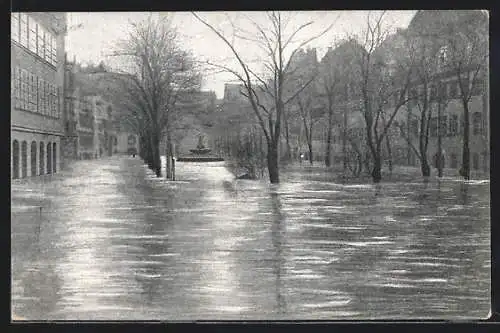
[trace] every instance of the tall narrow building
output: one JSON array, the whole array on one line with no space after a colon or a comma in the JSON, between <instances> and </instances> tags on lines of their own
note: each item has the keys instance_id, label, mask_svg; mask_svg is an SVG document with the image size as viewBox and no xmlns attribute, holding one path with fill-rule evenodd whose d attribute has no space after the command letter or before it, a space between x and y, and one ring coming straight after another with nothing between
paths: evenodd
<instances>
[{"instance_id":1,"label":"tall narrow building","mask_svg":"<svg viewBox=\"0 0 500 333\"><path fill-rule=\"evenodd\" d=\"M64 134L62 115L62 99L64 67L64 37L66 30L66 14L56 12L44 13L40 12L22 13L11 13L11 178L16 179L55 173L60 170L60 150L61 138Z\"/></svg>"}]
</instances>

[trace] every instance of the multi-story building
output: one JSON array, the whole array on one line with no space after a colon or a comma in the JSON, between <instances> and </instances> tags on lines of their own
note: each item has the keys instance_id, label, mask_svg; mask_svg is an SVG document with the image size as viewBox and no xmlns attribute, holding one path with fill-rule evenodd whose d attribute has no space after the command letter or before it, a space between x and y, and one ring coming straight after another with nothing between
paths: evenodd
<instances>
[{"instance_id":1,"label":"multi-story building","mask_svg":"<svg viewBox=\"0 0 500 333\"><path fill-rule=\"evenodd\" d=\"M61 154L63 167L71 161L79 159L79 139L77 126L78 124L78 101L79 91L75 79L74 73L76 69L76 61L68 62L65 54L65 64L63 100L64 100L63 109L63 116L64 132L65 134L61 141Z\"/></svg>"},{"instance_id":2,"label":"multi-story building","mask_svg":"<svg viewBox=\"0 0 500 333\"><path fill-rule=\"evenodd\" d=\"M411 144L418 149L418 139L420 128L420 119L422 103L421 99L426 98L429 103L428 107L430 111L427 159L436 168L439 154L438 143L440 136L443 167L457 170L461 167L464 125L464 114L457 74L446 65L446 52L451 52L444 41L442 45L437 45L443 57L443 64L436 68L426 84L428 90L423 89L422 79L413 79L405 97L410 100L397 112L394 124L389 131L393 163L414 166L419 166L419 160ZM487 59L482 69L474 81L470 80L467 89L472 93L469 101L470 135L469 139L471 171L489 171L489 92L487 82L488 76ZM397 62L394 58L395 52L404 50L401 44L401 35L406 33L407 37L414 38L416 34L422 37L424 43L430 43L428 34L421 33L429 27L435 32L458 22L455 17L456 13L443 11L418 11L406 31L400 30L388 38L382 46L392 49L385 61L389 68ZM365 124L360 112L360 102L354 95L342 100L336 105L336 110L345 110L348 116L348 131L361 145L365 140ZM333 149L335 162L342 162L342 127L337 125L334 129ZM478 14L477 10L459 15L469 16L467 29L474 29L473 24L480 24L481 17L472 17ZM466 77L472 77L476 68L472 62L472 68L463 68L462 74ZM391 99L386 106L388 110L395 107L396 100ZM456 34L456 30L452 29L449 33ZM440 42L447 40L441 36ZM384 148L383 155L387 156Z\"/></svg>"},{"instance_id":3,"label":"multi-story building","mask_svg":"<svg viewBox=\"0 0 500 333\"><path fill-rule=\"evenodd\" d=\"M11 177L15 179L54 173L60 170L60 149L61 139L64 135L62 115L61 97L63 88L64 62L64 37L66 29L66 14L53 12L49 13L38 12L26 13L11 13Z\"/></svg>"},{"instance_id":4,"label":"multi-story building","mask_svg":"<svg viewBox=\"0 0 500 333\"><path fill-rule=\"evenodd\" d=\"M67 150L68 159L72 160L76 154L78 159L91 159L118 154L130 154L139 152L137 135L126 131L120 124L120 113L110 101L104 96L109 88L109 81L100 80L109 74L102 65L97 67L91 66L83 67L74 61L66 62L65 89L65 119L68 135L73 128L75 134L75 139L67 135L66 140L68 141Z\"/></svg>"}]
</instances>

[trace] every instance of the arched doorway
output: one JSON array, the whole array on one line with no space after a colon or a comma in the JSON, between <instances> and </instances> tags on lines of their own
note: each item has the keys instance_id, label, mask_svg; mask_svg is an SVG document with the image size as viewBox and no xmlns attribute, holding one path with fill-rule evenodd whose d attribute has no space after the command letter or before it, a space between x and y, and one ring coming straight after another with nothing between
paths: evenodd
<instances>
[{"instance_id":1,"label":"arched doorway","mask_svg":"<svg viewBox=\"0 0 500 333\"><path fill-rule=\"evenodd\" d=\"M39 157L40 155L39 162L40 160L39 167L39 174L42 175L45 173L44 167L45 155L45 148L43 140L41 143L40 141L40 150Z\"/></svg>"},{"instance_id":2,"label":"arched doorway","mask_svg":"<svg viewBox=\"0 0 500 333\"><path fill-rule=\"evenodd\" d=\"M12 177L13 175L13 179L18 179L19 177L19 157L20 159L19 152L19 142L16 140L14 140L13 143L13 153L12 151L13 156L13 160L12 164L13 172Z\"/></svg>"},{"instance_id":3,"label":"arched doorway","mask_svg":"<svg viewBox=\"0 0 500 333\"><path fill-rule=\"evenodd\" d=\"M22 168L22 172L21 174L22 178L28 177L27 176L27 159L28 161L27 152L27 142L25 141L23 141L21 147Z\"/></svg>"},{"instance_id":4,"label":"arched doorway","mask_svg":"<svg viewBox=\"0 0 500 333\"><path fill-rule=\"evenodd\" d=\"M47 144L47 174L51 174L52 172L52 147L50 142L48 143Z\"/></svg>"},{"instance_id":5,"label":"arched doorway","mask_svg":"<svg viewBox=\"0 0 500 333\"><path fill-rule=\"evenodd\" d=\"M56 143L53 143L52 148L53 148L53 152L52 156L53 160L52 167L53 173L56 173L57 171L57 147Z\"/></svg>"},{"instance_id":6,"label":"arched doorway","mask_svg":"<svg viewBox=\"0 0 500 333\"><path fill-rule=\"evenodd\" d=\"M37 145L36 141L32 141L31 146L31 176L36 176L37 174Z\"/></svg>"}]
</instances>

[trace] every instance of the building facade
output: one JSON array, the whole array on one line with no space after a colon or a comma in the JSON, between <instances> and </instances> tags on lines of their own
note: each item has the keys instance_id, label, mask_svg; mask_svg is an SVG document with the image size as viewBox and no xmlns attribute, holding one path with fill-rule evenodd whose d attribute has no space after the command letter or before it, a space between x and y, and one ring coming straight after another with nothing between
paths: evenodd
<instances>
[{"instance_id":1,"label":"building facade","mask_svg":"<svg viewBox=\"0 0 500 333\"><path fill-rule=\"evenodd\" d=\"M449 33L454 34L465 27L458 27L450 16L454 13L443 11L419 11L406 31L399 30L396 34L389 36L384 46L390 48L392 53L402 49L400 34L407 33L415 39L415 35L423 35L421 43L427 43L427 48L437 47L442 57L442 65L436 67L434 75L430 76L424 88L421 79L412 81L404 97L408 100L397 113L393 124L388 132L391 149L390 157L394 165L420 166L419 159L414 148L419 149L420 119L424 98L428 104L428 136L427 159L430 165L437 168L439 153L438 142L441 138L441 159L443 167L458 175L458 171L462 164L462 155L464 131L464 109L459 79L448 63L452 57L446 42L447 38L442 34L438 40L443 44L432 45L427 36L422 33L428 27L432 27L433 31L438 31L444 27L456 25ZM470 70L464 66L461 76L465 89L471 95L468 102L469 114L469 143L471 172L489 172L489 92L487 62L487 58L482 69L475 76L477 67L472 62ZM346 112L348 136L361 147L365 146L363 154L369 154L365 144L366 138L365 124L360 111L360 100L354 95L349 95L340 99L334 108L340 112ZM343 158L342 143L342 127L337 125L334 129L332 149L334 153L334 162L341 163ZM390 99L385 106L387 115L391 113L397 101L396 95ZM478 20L469 20L466 29L473 29ZM390 55L384 61L390 65L396 62ZM388 151L384 146L383 159L389 158ZM477 15L472 10L470 15Z\"/></svg>"},{"instance_id":2,"label":"building facade","mask_svg":"<svg viewBox=\"0 0 500 333\"><path fill-rule=\"evenodd\" d=\"M53 12L49 13L17 13L11 13L11 178L15 179L55 173L59 171L61 160L60 153L61 139L64 135L61 99L63 89L64 63L64 37L66 29L66 14Z\"/></svg>"}]
</instances>

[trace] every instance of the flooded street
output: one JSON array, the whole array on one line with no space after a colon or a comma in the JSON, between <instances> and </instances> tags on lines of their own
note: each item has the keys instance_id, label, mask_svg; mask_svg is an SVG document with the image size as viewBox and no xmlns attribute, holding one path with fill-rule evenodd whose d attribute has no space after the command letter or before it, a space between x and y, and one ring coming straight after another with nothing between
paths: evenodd
<instances>
[{"instance_id":1,"label":"flooded street","mask_svg":"<svg viewBox=\"0 0 500 333\"><path fill-rule=\"evenodd\" d=\"M324 181L320 173L284 172L281 185L270 185L265 181L236 180L221 162L199 163L176 163L176 182L157 179L138 158L113 157L108 159L77 162L68 170L52 176L12 184L12 313L30 320L205 320L392 319L450 319L487 317L490 307L490 205L489 182L473 181L467 183L450 179L426 184L422 182L343 185Z\"/></svg>"}]
</instances>

